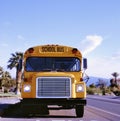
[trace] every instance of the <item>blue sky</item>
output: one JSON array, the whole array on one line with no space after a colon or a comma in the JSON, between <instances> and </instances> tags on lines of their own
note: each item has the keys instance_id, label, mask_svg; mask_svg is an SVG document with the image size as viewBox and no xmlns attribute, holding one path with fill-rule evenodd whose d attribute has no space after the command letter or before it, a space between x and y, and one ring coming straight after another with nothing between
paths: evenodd
<instances>
[{"instance_id":1,"label":"blue sky","mask_svg":"<svg viewBox=\"0 0 120 121\"><path fill-rule=\"evenodd\" d=\"M6 66L8 61L11 56L11 53L18 51L24 52L28 48L35 45L53 44L57 44L71 46L76 47L83 52L83 56L88 58L88 65L87 74L91 76L97 76L101 77L112 78L111 73L116 72L120 73L120 14L120 0L0 0L0 64L6 71ZM13 76L15 74L14 70L9 72L11 72Z\"/></svg>"}]
</instances>

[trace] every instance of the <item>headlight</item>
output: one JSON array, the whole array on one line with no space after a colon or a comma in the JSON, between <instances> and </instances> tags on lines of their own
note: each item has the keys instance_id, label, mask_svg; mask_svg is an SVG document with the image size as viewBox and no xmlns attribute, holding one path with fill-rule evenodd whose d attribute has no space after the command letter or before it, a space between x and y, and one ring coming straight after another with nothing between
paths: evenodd
<instances>
[{"instance_id":1,"label":"headlight","mask_svg":"<svg viewBox=\"0 0 120 121\"><path fill-rule=\"evenodd\" d=\"M31 90L31 85L24 85L24 92L30 92Z\"/></svg>"},{"instance_id":2,"label":"headlight","mask_svg":"<svg viewBox=\"0 0 120 121\"><path fill-rule=\"evenodd\" d=\"M82 84L78 84L77 86L76 84L76 92L83 92L84 90L84 86Z\"/></svg>"}]
</instances>

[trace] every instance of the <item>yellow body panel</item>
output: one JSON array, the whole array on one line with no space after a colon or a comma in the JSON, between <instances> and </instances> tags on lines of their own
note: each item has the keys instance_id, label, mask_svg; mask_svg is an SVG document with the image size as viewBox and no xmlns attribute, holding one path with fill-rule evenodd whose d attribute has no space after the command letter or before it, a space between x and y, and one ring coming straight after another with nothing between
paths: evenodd
<instances>
[{"instance_id":1,"label":"yellow body panel","mask_svg":"<svg viewBox=\"0 0 120 121\"><path fill-rule=\"evenodd\" d=\"M70 77L72 82L71 83L71 98L86 98L86 86L84 82L82 80L81 82L82 75L83 77L82 71L76 72L28 72L24 70L24 79L25 79L22 83L22 93L21 91L22 98L36 98L36 78L39 77ZM43 46L37 46L32 48L35 51L31 53L29 50L31 49L31 48L27 50L24 55L24 67L26 63L26 59L29 57L76 57L80 59L80 60L82 64L82 57L81 53L77 50L77 52L76 53L72 52L73 48L71 47L64 46L52 45L47 45ZM80 92L76 92L76 85L77 85L80 84L84 85L84 91ZM24 86L26 85L30 85L31 87L31 91L29 92L24 92Z\"/></svg>"}]
</instances>

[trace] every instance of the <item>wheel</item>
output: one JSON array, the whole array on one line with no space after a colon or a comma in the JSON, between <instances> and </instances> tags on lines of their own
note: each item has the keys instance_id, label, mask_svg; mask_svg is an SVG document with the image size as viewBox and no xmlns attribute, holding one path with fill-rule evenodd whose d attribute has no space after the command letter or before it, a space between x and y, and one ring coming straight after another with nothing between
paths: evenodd
<instances>
[{"instance_id":1,"label":"wheel","mask_svg":"<svg viewBox=\"0 0 120 121\"><path fill-rule=\"evenodd\" d=\"M84 113L84 106L82 105L76 105L75 109L76 113L76 116L79 117L83 117Z\"/></svg>"}]
</instances>

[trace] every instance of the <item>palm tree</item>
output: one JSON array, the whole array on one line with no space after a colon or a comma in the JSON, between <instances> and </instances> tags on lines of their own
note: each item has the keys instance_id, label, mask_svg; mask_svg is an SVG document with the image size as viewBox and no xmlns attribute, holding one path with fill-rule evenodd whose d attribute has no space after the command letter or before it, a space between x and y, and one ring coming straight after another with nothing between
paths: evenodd
<instances>
[{"instance_id":1,"label":"palm tree","mask_svg":"<svg viewBox=\"0 0 120 121\"><path fill-rule=\"evenodd\" d=\"M22 68L19 68L20 63L19 65L20 60L23 60L23 53L21 52L17 52L14 54L15 53L10 54L13 56L9 59L8 63L10 64L7 66L10 70L11 69L16 68L16 94L20 95L20 90L21 78L22 72Z\"/></svg>"},{"instance_id":2,"label":"palm tree","mask_svg":"<svg viewBox=\"0 0 120 121\"><path fill-rule=\"evenodd\" d=\"M115 72L113 73L112 74L112 75L115 79L115 84L117 84L117 78L119 75L119 73Z\"/></svg>"}]
</instances>

